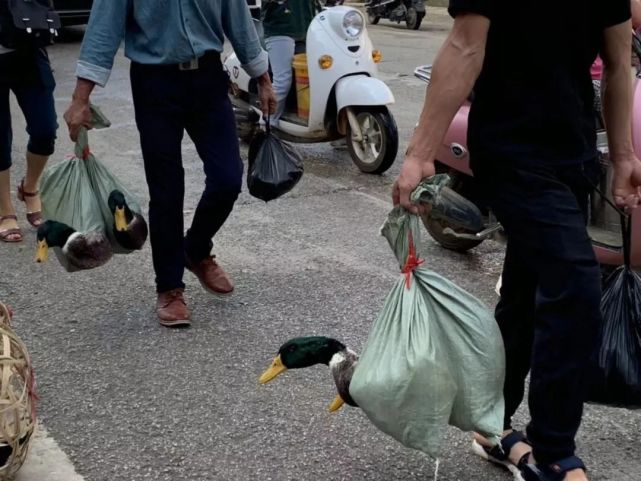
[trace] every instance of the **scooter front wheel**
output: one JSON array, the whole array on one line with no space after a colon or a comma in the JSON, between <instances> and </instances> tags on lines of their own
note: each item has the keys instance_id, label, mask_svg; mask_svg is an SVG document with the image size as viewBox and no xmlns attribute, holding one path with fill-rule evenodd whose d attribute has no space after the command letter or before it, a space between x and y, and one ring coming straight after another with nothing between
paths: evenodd
<instances>
[{"instance_id":1,"label":"scooter front wheel","mask_svg":"<svg viewBox=\"0 0 641 481\"><path fill-rule=\"evenodd\" d=\"M348 150L353 161L362 172L373 174L381 174L388 170L395 161L398 150L398 132L395 120L386 107L363 107L353 109L360 129L361 139L359 140L357 135L353 135L352 126L348 124L347 141Z\"/></svg>"}]
</instances>

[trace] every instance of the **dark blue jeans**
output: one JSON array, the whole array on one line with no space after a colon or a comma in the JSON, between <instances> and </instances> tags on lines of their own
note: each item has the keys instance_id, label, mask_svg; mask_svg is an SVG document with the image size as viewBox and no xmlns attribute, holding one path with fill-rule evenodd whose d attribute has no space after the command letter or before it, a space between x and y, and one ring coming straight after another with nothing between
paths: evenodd
<instances>
[{"instance_id":1,"label":"dark blue jeans","mask_svg":"<svg viewBox=\"0 0 641 481\"><path fill-rule=\"evenodd\" d=\"M182 71L175 67L131 64L131 79L136 121L140 135L146 175L150 196L149 213L150 237L158 293L184 287L183 278L186 256L195 263L209 256L213 245L211 240L227 219L241 190L243 165L241 161L233 111L228 95L228 79L217 54L208 54L198 70ZM203 163L205 175L205 188L186 236L184 232L183 206L185 189L181 150L181 144L185 130L191 138Z\"/></svg>"},{"instance_id":2,"label":"dark blue jeans","mask_svg":"<svg viewBox=\"0 0 641 481\"><path fill-rule=\"evenodd\" d=\"M596 346L601 319L600 306L601 294L600 271L586 228L590 184L595 185L599 174L597 162L555 167L515 161L483 158L475 161L474 173L480 184L487 201L506 231L507 247L502 280L501 298L496 310L496 317L505 342L507 368L504 392L506 404L505 429L511 428L512 417L523 400L526 375L530 372L529 404L531 419L527 432L538 463L552 463L573 455L575 450L574 438L581 422L586 384L586 369Z\"/></svg>"},{"instance_id":3,"label":"dark blue jeans","mask_svg":"<svg viewBox=\"0 0 641 481\"><path fill-rule=\"evenodd\" d=\"M10 90L14 93L26 120L27 132L29 134L28 151L38 155L49 156L54 152L57 124L53 93L55 86L55 81L47 55L44 50L26 52L13 52L0 55L0 172L11 168L12 128L10 106L9 102Z\"/></svg>"}]
</instances>

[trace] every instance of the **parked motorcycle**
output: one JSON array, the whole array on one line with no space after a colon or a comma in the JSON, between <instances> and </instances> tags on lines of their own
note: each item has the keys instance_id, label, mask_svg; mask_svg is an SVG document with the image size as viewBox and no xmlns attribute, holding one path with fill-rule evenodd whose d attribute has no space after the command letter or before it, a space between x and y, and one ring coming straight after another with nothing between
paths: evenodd
<instances>
[{"instance_id":1,"label":"parked motorcycle","mask_svg":"<svg viewBox=\"0 0 641 481\"><path fill-rule=\"evenodd\" d=\"M479 190L469 164L469 153L467 147L467 134L468 116L472 100L471 95L457 113L437 154L435 167L438 173L448 173L451 179L449 187L469 201L465 225L432 213L423 217L423 223L432 237L445 248L463 252L474 248L489 238L502 239L502 229L490 210L480 201ZM610 193L613 169L609 160L607 134L603 129L597 132L598 148L604 172L600 184L591 196L590 218L588 228L598 260L607 272L610 266L618 266L623 264L623 250L619 215L599 192L607 196L608 200L612 201ZM638 72L634 83L633 110L633 140L636 153L641 157L641 76ZM637 209L633 214L632 253L632 266L641 267L641 209ZM431 77L431 66L420 66L415 71L415 76L429 84ZM635 38L635 52L641 61L641 43Z\"/></svg>"},{"instance_id":2,"label":"parked motorcycle","mask_svg":"<svg viewBox=\"0 0 641 481\"><path fill-rule=\"evenodd\" d=\"M365 3L366 11L370 23L376 25L382 19L388 19L398 23L405 22L408 29L414 30L418 30L426 13L425 0L371 0Z\"/></svg>"},{"instance_id":3,"label":"parked motorcycle","mask_svg":"<svg viewBox=\"0 0 641 481\"><path fill-rule=\"evenodd\" d=\"M346 138L347 147L353 161L361 171L374 174L384 173L395 161L398 149L398 132L396 123L387 106L395 102L392 92L377 76L377 64L382 60L381 52L374 49L367 32L363 15L356 9L344 5L323 9L313 20L308 30L306 42L306 59L298 56L294 62L294 80L285 112L275 129L278 136L288 141L304 143L325 142ZM260 117L257 83L244 72L236 55L232 53L225 59L224 66L231 79L230 97L234 106L239 138L249 142L259 127Z\"/></svg>"}]
</instances>

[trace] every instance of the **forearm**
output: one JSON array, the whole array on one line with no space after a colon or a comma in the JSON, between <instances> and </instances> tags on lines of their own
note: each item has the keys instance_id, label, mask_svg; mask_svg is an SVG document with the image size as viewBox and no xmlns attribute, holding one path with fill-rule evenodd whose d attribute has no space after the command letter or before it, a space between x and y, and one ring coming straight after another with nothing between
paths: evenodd
<instances>
[{"instance_id":1,"label":"forearm","mask_svg":"<svg viewBox=\"0 0 641 481\"><path fill-rule=\"evenodd\" d=\"M632 97L632 85L629 61L631 49L630 30L630 25L628 21L621 26L613 27L610 32L606 31L605 44L603 52L604 68L602 91L603 103L603 113L608 135L610 155L614 162L629 157L633 152L631 132Z\"/></svg>"},{"instance_id":2,"label":"forearm","mask_svg":"<svg viewBox=\"0 0 641 481\"><path fill-rule=\"evenodd\" d=\"M428 162L433 162L447 130L455 114L470 93L481 71L485 54L485 41L487 29L482 37L474 36L474 42L453 30L440 51L435 61L430 85L427 91L424 107L418 125L411 140L408 150L407 155L418 158Z\"/></svg>"},{"instance_id":3,"label":"forearm","mask_svg":"<svg viewBox=\"0 0 641 481\"><path fill-rule=\"evenodd\" d=\"M75 102L88 102L91 94L96 84L92 81L81 78L78 78L75 89L72 96L72 100Z\"/></svg>"},{"instance_id":4,"label":"forearm","mask_svg":"<svg viewBox=\"0 0 641 481\"><path fill-rule=\"evenodd\" d=\"M641 28L641 0L632 0L631 4L632 16L632 25L635 30Z\"/></svg>"}]
</instances>

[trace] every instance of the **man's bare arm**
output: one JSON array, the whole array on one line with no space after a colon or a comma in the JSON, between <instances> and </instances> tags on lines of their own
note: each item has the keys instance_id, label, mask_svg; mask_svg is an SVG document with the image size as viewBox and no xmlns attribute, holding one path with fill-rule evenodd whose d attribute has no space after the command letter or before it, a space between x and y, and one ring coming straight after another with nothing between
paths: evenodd
<instances>
[{"instance_id":1,"label":"man's bare arm","mask_svg":"<svg viewBox=\"0 0 641 481\"><path fill-rule=\"evenodd\" d=\"M603 108L605 121L608 132L610 147L610 154L614 161L628 155L633 152L631 133L632 87L630 69L631 47L631 23L627 22L607 29L604 34L604 44L602 55L604 65L603 84Z\"/></svg>"},{"instance_id":2,"label":"man's bare arm","mask_svg":"<svg viewBox=\"0 0 641 481\"><path fill-rule=\"evenodd\" d=\"M608 134L610 158L614 166L615 172L613 188L613 193L616 203L621 206L636 207L639 201L641 181L641 164L635 154L632 139L632 82L630 70L631 46L631 22L629 21L606 29L604 33L604 45L601 53L604 63L603 86L603 108L604 118Z\"/></svg>"},{"instance_id":3,"label":"man's bare arm","mask_svg":"<svg viewBox=\"0 0 641 481\"><path fill-rule=\"evenodd\" d=\"M409 196L423 178L433 175L434 171L433 163L438 149L457 111L470 93L482 69L485 56L485 50L490 22L488 18L475 14L465 14L457 16L452 30L438 54L433 66L431 82L429 86L419 124L411 140L401 174L395 185L393 197L395 205L399 203L410 210L416 211L415 207L410 204Z\"/></svg>"}]
</instances>

